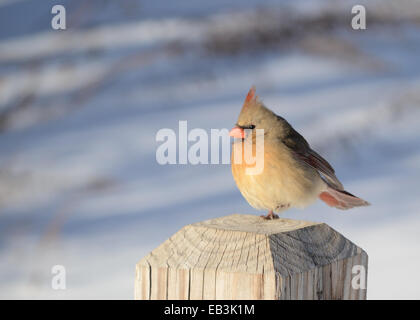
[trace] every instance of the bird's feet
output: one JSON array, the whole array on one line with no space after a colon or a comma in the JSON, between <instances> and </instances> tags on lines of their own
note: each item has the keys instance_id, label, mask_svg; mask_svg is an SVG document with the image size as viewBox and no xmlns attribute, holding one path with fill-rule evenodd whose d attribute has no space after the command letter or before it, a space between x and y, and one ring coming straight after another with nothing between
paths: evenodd
<instances>
[{"instance_id":1,"label":"bird's feet","mask_svg":"<svg viewBox=\"0 0 420 320\"><path fill-rule=\"evenodd\" d=\"M270 210L267 215L262 215L260 216L266 220L272 220L277 219L280 217L276 214L272 212L274 211Z\"/></svg>"}]
</instances>

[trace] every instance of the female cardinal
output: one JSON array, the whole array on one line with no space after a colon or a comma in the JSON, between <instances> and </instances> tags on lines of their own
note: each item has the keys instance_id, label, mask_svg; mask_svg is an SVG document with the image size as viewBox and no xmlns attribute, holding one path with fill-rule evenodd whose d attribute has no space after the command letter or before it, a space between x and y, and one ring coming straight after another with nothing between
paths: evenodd
<instances>
[{"instance_id":1,"label":"female cardinal","mask_svg":"<svg viewBox=\"0 0 420 320\"><path fill-rule=\"evenodd\" d=\"M279 212L291 207L303 208L315 201L318 197L328 205L340 209L347 209L359 206L365 206L370 204L344 190L331 165L309 146L308 142L283 118L275 114L261 103L255 93L255 87L252 87L246 98L235 127L230 132L230 136L236 138L233 147L231 164L233 177L240 191L249 204L255 208L269 210L268 214L263 218L268 219L279 218L274 212ZM251 165L244 159L246 154L246 144L252 146L252 153L258 157L258 135L263 135L263 169L256 174L249 171Z\"/></svg>"}]
</instances>

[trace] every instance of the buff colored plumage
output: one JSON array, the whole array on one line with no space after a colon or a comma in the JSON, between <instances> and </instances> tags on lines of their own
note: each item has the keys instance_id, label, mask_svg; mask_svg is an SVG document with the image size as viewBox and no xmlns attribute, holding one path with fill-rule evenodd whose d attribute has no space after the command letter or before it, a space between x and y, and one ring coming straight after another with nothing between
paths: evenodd
<instances>
[{"instance_id":1,"label":"buff colored plumage","mask_svg":"<svg viewBox=\"0 0 420 320\"><path fill-rule=\"evenodd\" d=\"M306 140L284 119L276 115L261 103L255 93L254 87L249 91L235 127L231 131L230 135L236 138L232 150L232 173L239 190L250 205L257 209L264 209L270 211L266 217L270 219L278 217L273 212L279 212L291 207L303 208L315 201L318 197L330 206L342 209L347 209L358 206L369 205L366 201L356 197L344 190L331 165L318 154L312 150ZM252 157L258 157L257 147L259 133L264 136L263 169L259 174L249 174L246 168L252 168L256 164L245 161L245 149L247 145L252 147Z\"/></svg>"}]
</instances>

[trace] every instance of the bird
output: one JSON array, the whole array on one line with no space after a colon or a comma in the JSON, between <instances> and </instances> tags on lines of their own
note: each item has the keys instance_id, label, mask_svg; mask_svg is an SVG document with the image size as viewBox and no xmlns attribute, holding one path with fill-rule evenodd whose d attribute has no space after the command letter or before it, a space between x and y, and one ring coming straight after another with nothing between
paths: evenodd
<instances>
[{"instance_id":1,"label":"bird","mask_svg":"<svg viewBox=\"0 0 420 320\"><path fill-rule=\"evenodd\" d=\"M323 157L313 150L303 136L296 131L286 120L269 109L262 103L256 93L255 86L252 86L247 95L235 126L230 130L229 135L234 138L231 156L231 168L233 177L240 192L250 205L258 210L268 210L267 215L260 216L266 219L277 219L279 213L291 208L304 208L316 201L318 198L331 207L343 210L361 206L369 206L368 202L344 190L343 185L337 177L333 168ZM263 158L263 169L256 173L251 173L247 171L256 164L247 162L245 158L247 145L252 147L251 155L255 158L259 156ZM263 150L258 148L258 140L263 137Z\"/></svg>"}]
</instances>

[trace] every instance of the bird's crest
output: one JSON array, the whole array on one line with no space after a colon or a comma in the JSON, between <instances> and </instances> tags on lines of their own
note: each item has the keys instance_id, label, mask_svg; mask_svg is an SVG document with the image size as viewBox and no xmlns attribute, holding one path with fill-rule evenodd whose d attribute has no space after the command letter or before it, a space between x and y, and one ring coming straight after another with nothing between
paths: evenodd
<instances>
[{"instance_id":1,"label":"bird's crest","mask_svg":"<svg viewBox=\"0 0 420 320\"><path fill-rule=\"evenodd\" d=\"M250 101L255 100L256 96L255 98L256 87L254 86L252 86L248 93L246 98L245 103Z\"/></svg>"},{"instance_id":2,"label":"bird's crest","mask_svg":"<svg viewBox=\"0 0 420 320\"><path fill-rule=\"evenodd\" d=\"M248 93L244 102L244 104L242 110L248 109L250 107L254 107L259 105L258 96L254 93L256 93L256 87L254 86L252 86Z\"/></svg>"}]
</instances>

